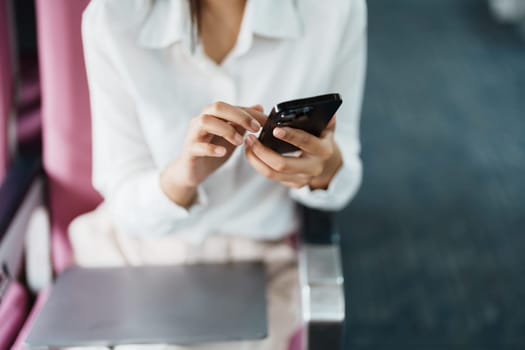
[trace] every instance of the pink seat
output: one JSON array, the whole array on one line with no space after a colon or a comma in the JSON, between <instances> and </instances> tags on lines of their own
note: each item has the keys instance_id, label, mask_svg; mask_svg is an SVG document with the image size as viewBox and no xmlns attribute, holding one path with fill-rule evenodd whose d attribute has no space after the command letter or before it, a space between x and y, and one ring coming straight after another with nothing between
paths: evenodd
<instances>
[{"instance_id":1,"label":"pink seat","mask_svg":"<svg viewBox=\"0 0 525 350\"><path fill-rule=\"evenodd\" d=\"M14 53L12 49L13 46L12 37L10 9L8 8L9 2L6 0L0 0L0 182L3 180L9 160L8 133L7 134L9 116L12 110L13 94L13 81L14 77L13 70L13 57Z\"/></svg>"},{"instance_id":2,"label":"pink seat","mask_svg":"<svg viewBox=\"0 0 525 350\"><path fill-rule=\"evenodd\" d=\"M9 286L2 299L0 305L0 349L5 349L9 348L15 339L24 322L27 313L28 305L28 296L24 288L17 282L12 282Z\"/></svg>"},{"instance_id":3,"label":"pink seat","mask_svg":"<svg viewBox=\"0 0 525 350\"><path fill-rule=\"evenodd\" d=\"M41 75L42 101L43 164L49 179L49 199L52 229L52 256L55 269L60 272L71 263L71 248L67 238L67 227L72 219L82 213L94 209L101 199L91 186L91 133L90 110L81 39L81 15L89 0L74 1L66 0L36 0L36 7L38 43Z\"/></svg>"},{"instance_id":4,"label":"pink seat","mask_svg":"<svg viewBox=\"0 0 525 350\"><path fill-rule=\"evenodd\" d=\"M85 73L81 40L81 15L89 0L72 1L68 0L36 0L37 26L41 86L43 162L48 181L48 195L51 226L51 244L54 269L58 273L71 263L71 250L67 237L67 228L71 220L78 215L95 208L101 199L91 186L91 133L89 100ZM0 349L8 348L18 333L13 349L25 349L24 342L35 317L45 302L48 292L46 291L40 294L21 332L13 325L7 334L5 343L0 343ZM22 134L32 132L39 126L34 124L40 118L30 117L21 119L18 132ZM36 86L21 90L23 103L33 101L38 92ZM22 113L39 113L38 109L31 108L31 103L20 105ZM7 132L2 121L1 133ZM6 22L0 19L0 28ZM5 50L1 49L0 56L4 56ZM0 0L0 4L4 5L6 0ZM5 15L5 11L0 11L0 15ZM3 84L6 79L0 79ZM4 161L2 153L0 160ZM25 315L19 318L23 321ZM5 305L12 305L6 301ZM0 333L0 340L4 333Z\"/></svg>"}]
</instances>

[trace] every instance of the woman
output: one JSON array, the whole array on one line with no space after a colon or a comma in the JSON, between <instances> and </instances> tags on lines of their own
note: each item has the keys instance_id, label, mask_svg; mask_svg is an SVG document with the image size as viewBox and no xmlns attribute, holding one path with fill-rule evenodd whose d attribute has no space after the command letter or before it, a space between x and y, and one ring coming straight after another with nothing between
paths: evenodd
<instances>
[{"instance_id":1,"label":"woman","mask_svg":"<svg viewBox=\"0 0 525 350\"><path fill-rule=\"evenodd\" d=\"M83 20L83 38L91 101L93 125L93 183L105 199L104 206L72 223L70 232L77 263L87 265L212 262L263 259L272 278L268 281L270 333L265 341L203 345L195 348L287 349L290 338L299 327L295 292L297 288L294 251L285 241L297 228L294 200L315 208L340 209L355 195L361 180L358 128L365 70L366 42L366 11L364 0L132 0L93 0L85 12ZM320 138L290 128L276 129L274 135L302 149L300 157L284 157L263 146L252 133L257 133L266 118L264 111L280 102L330 92L341 93L344 103Z\"/></svg>"}]
</instances>

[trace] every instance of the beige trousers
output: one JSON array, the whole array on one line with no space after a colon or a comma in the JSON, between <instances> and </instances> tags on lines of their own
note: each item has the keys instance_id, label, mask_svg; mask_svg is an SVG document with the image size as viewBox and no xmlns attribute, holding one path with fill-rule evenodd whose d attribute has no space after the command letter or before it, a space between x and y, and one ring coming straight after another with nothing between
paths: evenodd
<instances>
[{"instance_id":1,"label":"beige trousers","mask_svg":"<svg viewBox=\"0 0 525 350\"><path fill-rule=\"evenodd\" d=\"M217 263L256 260L262 260L266 265L269 335L265 340L200 344L190 346L158 345L128 345L115 347L120 350L174 350L183 349L216 350L224 349L233 350L247 349L254 350L287 350L291 338L300 327L300 318L299 293L296 254L293 248L285 241L262 242L236 236L212 236L199 243L193 243L182 239L174 235L150 239L133 237L119 232L115 230L103 205L94 211L83 215L74 220L70 226L70 238L73 248L75 260L78 265L87 267L128 265L163 264Z\"/></svg>"}]
</instances>

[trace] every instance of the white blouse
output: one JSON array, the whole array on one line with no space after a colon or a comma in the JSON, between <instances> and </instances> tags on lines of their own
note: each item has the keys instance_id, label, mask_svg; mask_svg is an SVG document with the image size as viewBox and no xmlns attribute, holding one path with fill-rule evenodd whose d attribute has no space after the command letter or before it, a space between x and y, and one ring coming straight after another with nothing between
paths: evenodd
<instances>
[{"instance_id":1,"label":"white blouse","mask_svg":"<svg viewBox=\"0 0 525 350\"><path fill-rule=\"evenodd\" d=\"M362 174L359 137L359 118L362 101L366 60L366 6L364 0L248 0L236 45L219 66L208 58L199 44L193 45L188 0L92 0L83 16L83 41L90 93L93 129L93 184L104 197L114 222L119 229L130 234L153 237L173 233L196 240L215 234L235 234L263 240L280 238L297 228L294 200L311 207L327 209L339 209L345 206L358 190ZM327 190L290 189L257 173L244 158L243 146L239 146L227 162L199 186L197 202L188 210L173 203L160 189L159 173L177 157L182 147L189 121L211 102L220 101L242 106L262 104L267 112L278 102L333 92L341 93L343 104L338 112L335 138L342 152L343 164Z\"/></svg>"}]
</instances>

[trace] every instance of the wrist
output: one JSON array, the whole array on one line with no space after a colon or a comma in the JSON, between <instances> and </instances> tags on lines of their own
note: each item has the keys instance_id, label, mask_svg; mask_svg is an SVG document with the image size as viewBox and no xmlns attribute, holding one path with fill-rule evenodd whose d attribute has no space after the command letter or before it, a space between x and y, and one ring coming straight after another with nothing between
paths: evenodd
<instances>
[{"instance_id":1,"label":"wrist","mask_svg":"<svg viewBox=\"0 0 525 350\"><path fill-rule=\"evenodd\" d=\"M331 182L341 167L343 163L342 156L339 148L335 144L334 154L327 160L325 164L323 173L319 176L315 177L310 181L309 186L311 190L315 190L319 189L324 190L328 189Z\"/></svg>"},{"instance_id":2,"label":"wrist","mask_svg":"<svg viewBox=\"0 0 525 350\"><path fill-rule=\"evenodd\" d=\"M176 174L178 173L176 170L176 165L172 164L162 171L160 177L160 186L165 195L173 202L178 205L185 208L189 208L195 200L197 192L197 188L196 186L178 182Z\"/></svg>"}]
</instances>

